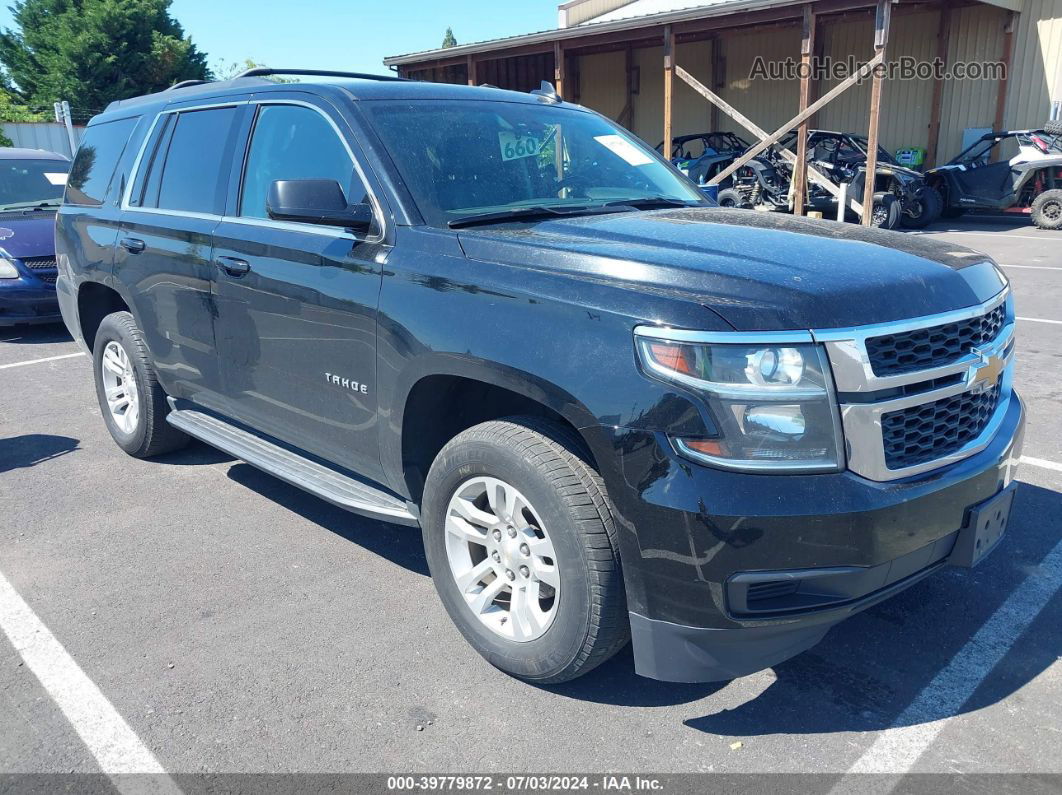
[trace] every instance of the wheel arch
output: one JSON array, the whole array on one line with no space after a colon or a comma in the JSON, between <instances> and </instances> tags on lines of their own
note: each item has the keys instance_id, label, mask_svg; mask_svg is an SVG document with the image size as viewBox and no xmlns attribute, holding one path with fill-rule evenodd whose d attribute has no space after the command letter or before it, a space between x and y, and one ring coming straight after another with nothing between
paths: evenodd
<instances>
[{"instance_id":1,"label":"wheel arch","mask_svg":"<svg viewBox=\"0 0 1062 795\"><path fill-rule=\"evenodd\" d=\"M85 345L91 353L93 349L96 334L104 318L111 313L119 311L132 311L132 305L113 284L94 280L85 280L78 286L77 297L77 307L78 325Z\"/></svg>"}]
</instances>

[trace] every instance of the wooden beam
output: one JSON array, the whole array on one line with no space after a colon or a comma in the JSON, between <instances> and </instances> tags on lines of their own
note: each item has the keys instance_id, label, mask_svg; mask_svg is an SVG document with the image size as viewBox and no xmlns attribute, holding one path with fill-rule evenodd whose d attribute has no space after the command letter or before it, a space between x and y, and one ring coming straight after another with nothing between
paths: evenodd
<instances>
[{"instance_id":1,"label":"wooden beam","mask_svg":"<svg viewBox=\"0 0 1062 795\"><path fill-rule=\"evenodd\" d=\"M769 137L767 132L757 125L679 66L675 65L676 74L706 99L723 110L757 138L765 140ZM840 192L839 188L827 177L809 165L807 169L808 176L834 196L838 196ZM791 166L796 160L795 154L783 148L779 153ZM857 213L862 213L861 205L849 198L849 206ZM718 184L717 179L713 179L708 184Z\"/></svg>"},{"instance_id":2,"label":"wooden beam","mask_svg":"<svg viewBox=\"0 0 1062 795\"><path fill-rule=\"evenodd\" d=\"M879 52L863 66L802 112L761 141L753 146L726 169L710 180L709 184L717 184L775 143L783 135L802 123L827 104L853 85L864 78L882 62L885 53ZM721 105L728 113L727 106Z\"/></svg>"},{"instance_id":3,"label":"wooden beam","mask_svg":"<svg viewBox=\"0 0 1062 795\"><path fill-rule=\"evenodd\" d=\"M672 113L673 106L674 49L675 45L674 34L670 25L664 28L664 98L663 121L663 136L665 157L669 159L672 145L673 131L672 127L673 121Z\"/></svg>"},{"instance_id":4,"label":"wooden beam","mask_svg":"<svg viewBox=\"0 0 1062 795\"><path fill-rule=\"evenodd\" d=\"M633 126L633 50L631 46L627 46L624 51L625 87L625 103L617 120L620 124L630 130ZM665 157L668 156L665 149Z\"/></svg>"},{"instance_id":5,"label":"wooden beam","mask_svg":"<svg viewBox=\"0 0 1062 795\"><path fill-rule=\"evenodd\" d=\"M875 69L872 77L870 109L862 220L863 226L871 226L873 219L873 200L875 189L881 101L884 77L881 70ZM875 56L880 62L884 61L891 23L891 0L879 0L875 21L875 36L874 40Z\"/></svg>"},{"instance_id":6,"label":"wooden beam","mask_svg":"<svg viewBox=\"0 0 1062 795\"><path fill-rule=\"evenodd\" d=\"M1003 65L1003 73L998 84L995 115L993 130L998 131L1003 130L1005 126L1005 114L1009 83L1008 78L1013 58L1013 46L1014 30L1019 12L1012 11L1008 13L1003 36L1003 52L1000 60ZM992 163L997 161L1003 146L998 146L993 148L990 158Z\"/></svg>"},{"instance_id":7,"label":"wooden beam","mask_svg":"<svg viewBox=\"0 0 1062 795\"><path fill-rule=\"evenodd\" d=\"M469 86L473 86L477 85L476 63L472 55L468 55L466 63L467 83Z\"/></svg>"},{"instance_id":8,"label":"wooden beam","mask_svg":"<svg viewBox=\"0 0 1062 795\"><path fill-rule=\"evenodd\" d=\"M804 113L810 103L811 85L811 69L815 43L817 22L815 14L810 4L804 6L801 46L801 68L799 106L799 111ZM793 214L803 216L807 190L807 146L809 127L809 121L805 120L798 128L796 162L792 176L793 196Z\"/></svg>"},{"instance_id":9,"label":"wooden beam","mask_svg":"<svg viewBox=\"0 0 1062 795\"><path fill-rule=\"evenodd\" d=\"M942 77L938 77L934 81L931 105L931 115L928 132L927 151L925 168L932 168L936 166L938 156L942 109L944 84ZM936 60L942 64L942 68L946 69L948 64L952 8L946 0L940 7L940 12L937 35L937 47Z\"/></svg>"},{"instance_id":10,"label":"wooden beam","mask_svg":"<svg viewBox=\"0 0 1062 795\"><path fill-rule=\"evenodd\" d=\"M559 40L554 43L554 87L557 94L563 98L566 79L566 67L564 49Z\"/></svg>"}]
</instances>

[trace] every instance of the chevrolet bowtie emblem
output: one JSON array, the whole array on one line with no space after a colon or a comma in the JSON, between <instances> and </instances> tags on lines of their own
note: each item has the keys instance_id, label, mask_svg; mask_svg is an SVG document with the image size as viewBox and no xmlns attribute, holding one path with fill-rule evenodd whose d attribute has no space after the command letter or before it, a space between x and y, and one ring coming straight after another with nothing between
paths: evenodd
<instances>
[{"instance_id":1,"label":"chevrolet bowtie emblem","mask_svg":"<svg viewBox=\"0 0 1062 795\"><path fill-rule=\"evenodd\" d=\"M973 353L979 357L979 361L971 366L972 374L970 379L972 391L980 393L993 389L999 381L1005 367L1005 363L1002 355L974 348Z\"/></svg>"}]
</instances>

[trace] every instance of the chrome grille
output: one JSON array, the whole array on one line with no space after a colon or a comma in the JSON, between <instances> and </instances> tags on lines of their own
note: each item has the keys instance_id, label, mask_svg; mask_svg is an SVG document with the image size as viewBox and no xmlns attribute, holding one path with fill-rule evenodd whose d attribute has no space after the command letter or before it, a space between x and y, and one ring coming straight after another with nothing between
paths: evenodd
<instances>
[{"instance_id":1,"label":"chrome grille","mask_svg":"<svg viewBox=\"0 0 1062 795\"><path fill-rule=\"evenodd\" d=\"M980 306L902 322L812 332L815 339L825 345L833 374L845 438L848 469L871 480L886 481L914 475L962 460L990 444L1011 402L1014 320L1007 289Z\"/></svg>"},{"instance_id":2,"label":"chrome grille","mask_svg":"<svg viewBox=\"0 0 1062 795\"><path fill-rule=\"evenodd\" d=\"M939 366L954 361L974 348L991 341L997 337L1005 322L1005 307L1001 305L991 311L976 317L953 323L892 334L867 338L866 345L869 360L875 374L881 376L907 373Z\"/></svg>"},{"instance_id":3,"label":"chrome grille","mask_svg":"<svg viewBox=\"0 0 1062 795\"><path fill-rule=\"evenodd\" d=\"M882 418L882 436L886 465L893 470L903 469L938 459L959 450L982 432L994 413L999 402L1001 386L998 382L994 388L980 393L966 392L943 399L884 414Z\"/></svg>"}]
</instances>

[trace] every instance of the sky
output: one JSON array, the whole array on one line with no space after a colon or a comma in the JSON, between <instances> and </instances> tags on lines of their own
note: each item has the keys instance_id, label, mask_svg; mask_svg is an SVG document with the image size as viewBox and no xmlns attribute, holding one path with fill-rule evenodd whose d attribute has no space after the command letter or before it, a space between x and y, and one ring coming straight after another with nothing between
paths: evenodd
<instances>
[{"instance_id":1,"label":"sky","mask_svg":"<svg viewBox=\"0 0 1062 795\"><path fill-rule=\"evenodd\" d=\"M382 57L440 47L447 27L451 26L459 44L554 28L557 20L557 0L533 0L515 3L504 0L465 0L461 2L431 2L427 0L392 0L369 2L362 0L304 0L300 3L269 0L172 0L171 12L200 50L206 52L210 66L218 72L219 61L241 63L246 57L269 66L384 72ZM13 25L6 2L0 10L0 29Z\"/></svg>"}]
</instances>

